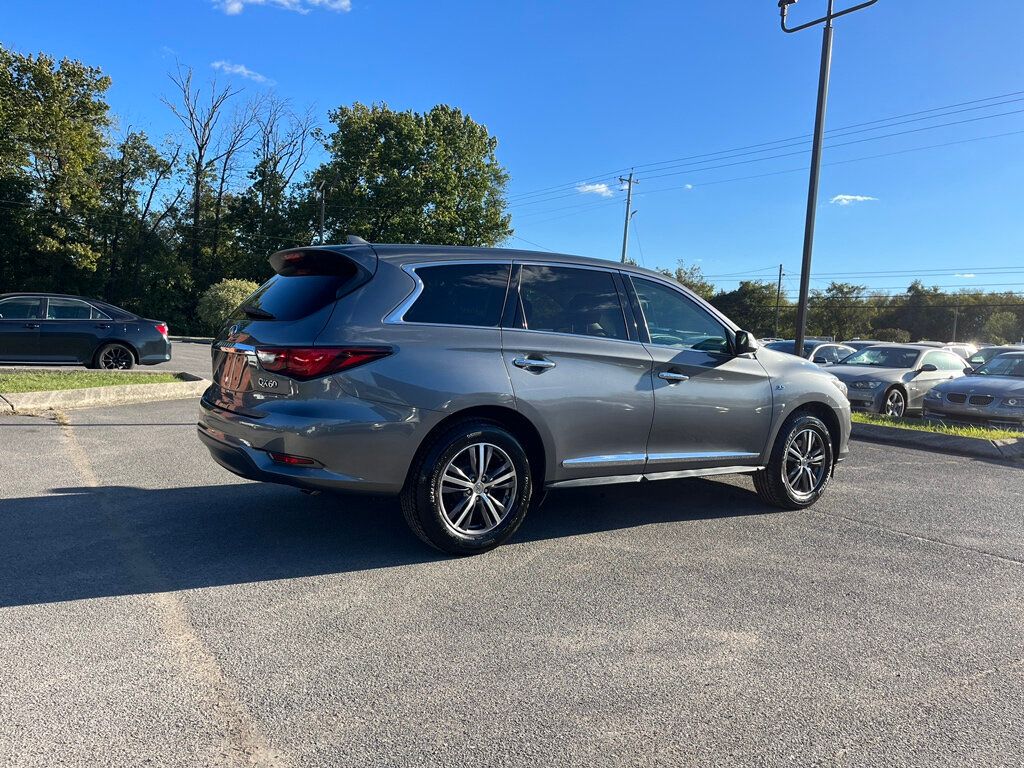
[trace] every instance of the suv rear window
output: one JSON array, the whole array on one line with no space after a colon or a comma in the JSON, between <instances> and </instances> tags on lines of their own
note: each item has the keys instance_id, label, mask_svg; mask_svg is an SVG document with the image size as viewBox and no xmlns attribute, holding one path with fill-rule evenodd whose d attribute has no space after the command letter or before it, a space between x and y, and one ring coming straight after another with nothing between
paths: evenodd
<instances>
[{"instance_id":1,"label":"suv rear window","mask_svg":"<svg viewBox=\"0 0 1024 768\"><path fill-rule=\"evenodd\" d=\"M423 284L423 291L403 317L405 322L492 327L498 326L501 315L509 280L510 264L467 264L463 265L448 265L417 268L416 274Z\"/></svg>"},{"instance_id":2,"label":"suv rear window","mask_svg":"<svg viewBox=\"0 0 1024 768\"><path fill-rule=\"evenodd\" d=\"M291 276L275 275L242 304L240 311L249 311L268 315L261 319L285 321L295 320L308 316L335 300L339 289L350 279L350 275L299 275Z\"/></svg>"}]
</instances>

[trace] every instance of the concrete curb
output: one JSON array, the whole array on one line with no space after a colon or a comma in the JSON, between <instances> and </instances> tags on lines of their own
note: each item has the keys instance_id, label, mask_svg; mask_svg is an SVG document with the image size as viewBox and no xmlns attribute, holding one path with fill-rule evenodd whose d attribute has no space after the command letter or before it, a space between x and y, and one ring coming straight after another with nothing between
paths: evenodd
<instances>
[{"instance_id":1,"label":"concrete curb","mask_svg":"<svg viewBox=\"0 0 1024 768\"><path fill-rule=\"evenodd\" d=\"M931 433L882 425L866 424L853 422L851 436L855 439L898 446L992 460L1024 462L1024 439L987 440Z\"/></svg>"},{"instance_id":2,"label":"concrete curb","mask_svg":"<svg viewBox=\"0 0 1024 768\"><path fill-rule=\"evenodd\" d=\"M211 344L215 340L211 337L174 336L169 336L169 341L176 343L188 343Z\"/></svg>"},{"instance_id":3,"label":"concrete curb","mask_svg":"<svg viewBox=\"0 0 1024 768\"><path fill-rule=\"evenodd\" d=\"M0 396L0 411L31 415L49 411L190 398L201 396L211 382L199 377L183 372L175 373L182 381L170 383L116 385L76 389L17 393L5 393ZM158 375L158 372L145 372L149 375Z\"/></svg>"}]
</instances>

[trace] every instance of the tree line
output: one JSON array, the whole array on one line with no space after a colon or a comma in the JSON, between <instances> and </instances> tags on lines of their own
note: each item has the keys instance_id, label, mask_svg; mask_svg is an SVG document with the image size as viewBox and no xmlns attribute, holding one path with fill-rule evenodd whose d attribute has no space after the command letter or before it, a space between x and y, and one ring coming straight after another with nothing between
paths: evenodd
<instances>
[{"instance_id":1,"label":"tree line","mask_svg":"<svg viewBox=\"0 0 1024 768\"><path fill-rule=\"evenodd\" d=\"M262 282L271 274L266 257L280 249L317 241L322 217L324 239L336 242L349 232L377 242L417 242L494 246L512 234L503 196L508 174L496 159L496 139L459 109L441 104L424 113L392 110L385 105L343 105L327 112L327 127L318 126L317 115L273 94L250 95L230 84L199 82L191 68L178 65L169 75L163 105L180 129L157 141L140 128L118 123L105 98L112 81L100 69L75 60L20 54L0 46L0 293L21 290L65 292L95 297L169 322L176 333L205 331L197 313L200 297L212 285L229 278Z\"/></svg>"},{"instance_id":2,"label":"tree line","mask_svg":"<svg viewBox=\"0 0 1024 768\"><path fill-rule=\"evenodd\" d=\"M965 289L953 293L927 286L920 280L914 280L903 293L889 294L870 290L867 286L843 282L831 282L826 289L811 290L808 307L807 334L845 340L859 337L905 343L918 340L1002 343L1019 341L1024 333L1024 296L1011 292L989 292ZM664 270L664 274L673 277L707 300L742 327L761 337L772 336L795 337L796 304L790 301L773 281L745 280L729 291L719 290L705 277L698 266L681 263L675 270Z\"/></svg>"}]
</instances>

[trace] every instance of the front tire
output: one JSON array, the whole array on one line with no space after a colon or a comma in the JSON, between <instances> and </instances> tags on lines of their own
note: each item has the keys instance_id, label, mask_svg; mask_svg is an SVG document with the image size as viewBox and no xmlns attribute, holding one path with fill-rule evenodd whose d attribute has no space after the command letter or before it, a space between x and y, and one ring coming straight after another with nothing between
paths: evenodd
<instances>
[{"instance_id":1,"label":"front tire","mask_svg":"<svg viewBox=\"0 0 1024 768\"><path fill-rule=\"evenodd\" d=\"M762 501L782 509L795 510L810 507L821 497L831 480L834 458L831 436L825 424L819 419L809 414L798 413L790 417L779 431L767 467L754 475L755 488Z\"/></svg>"},{"instance_id":2,"label":"front tire","mask_svg":"<svg viewBox=\"0 0 1024 768\"><path fill-rule=\"evenodd\" d=\"M414 462L400 498L403 514L411 530L424 542L444 552L455 555L470 555L485 552L501 544L515 533L528 511L532 494L532 475L526 453L516 437L500 426L491 422L474 420L458 423L441 433L422 449Z\"/></svg>"},{"instance_id":3,"label":"front tire","mask_svg":"<svg viewBox=\"0 0 1024 768\"><path fill-rule=\"evenodd\" d=\"M905 392L899 387L894 386L887 390L884 396L881 406L880 411L882 415L893 418L901 418L906 414L907 406L907 400Z\"/></svg>"}]
</instances>

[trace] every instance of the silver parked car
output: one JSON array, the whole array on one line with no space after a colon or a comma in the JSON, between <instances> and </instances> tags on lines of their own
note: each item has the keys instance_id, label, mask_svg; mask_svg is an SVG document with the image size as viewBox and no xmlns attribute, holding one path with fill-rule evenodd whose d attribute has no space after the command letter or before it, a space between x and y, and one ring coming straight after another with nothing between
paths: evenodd
<instances>
[{"instance_id":1,"label":"silver parked car","mask_svg":"<svg viewBox=\"0 0 1024 768\"><path fill-rule=\"evenodd\" d=\"M316 490L332 489L397 494L411 529L428 543L449 553L472 554L496 546L513 534L541 489L751 472L758 492L767 503L792 510L809 506L819 498L848 446L851 414L842 383L810 362L764 349L708 304L661 274L600 260L511 250L369 244L352 237L347 245L283 251L270 258L276 274L242 304L213 344L213 384L203 396L199 435L219 464L241 476Z\"/></svg>"},{"instance_id":2,"label":"silver parked car","mask_svg":"<svg viewBox=\"0 0 1024 768\"><path fill-rule=\"evenodd\" d=\"M819 365L832 365L857 351L852 347L842 344L814 339L809 339L804 341L803 350L803 357ZM789 340L775 340L762 345L772 350L791 354L795 354L795 341Z\"/></svg>"},{"instance_id":3,"label":"silver parked car","mask_svg":"<svg viewBox=\"0 0 1024 768\"><path fill-rule=\"evenodd\" d=\"M1024 351L1001 354L991 359L966 377L938 385L929 392L924 401L924 416L975 424L1024 428Z\"/></svg>"},{"instance_id":4,"label":"silver parked car","mask_svg":"<svg viewBox=\"0 0 1024 768\"><path fill-rule=\"evenodd\" d=\"M946 380L961 377L970 369L965 361L954 353L927 345L915 344L878 344L861 350L827 369L847 384L850 407L900 418L909 411L921 409L926 394L932 387Z\"/></svg>"}]
</instances>

